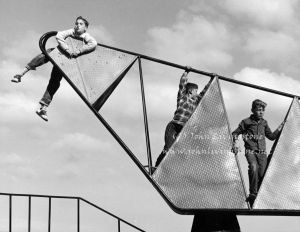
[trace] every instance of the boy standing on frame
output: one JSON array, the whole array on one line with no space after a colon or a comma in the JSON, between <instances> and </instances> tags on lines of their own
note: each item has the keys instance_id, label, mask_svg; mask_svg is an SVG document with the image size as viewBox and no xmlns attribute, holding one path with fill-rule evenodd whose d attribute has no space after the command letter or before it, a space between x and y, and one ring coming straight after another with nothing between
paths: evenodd
<instances>
[{"instance_id":1,"label":"boy standing on frame","mask_svg":"<svg viewBox=\"0 0 300 232\"><path fill-rule=\"evenodd\" d=\"M233 150L236 154L238 152L239 148L236 143L239 135L242 134L244 142L245 150L245 154L248 164L248 172L250 189L250 193L248 198L251 208L255 200L260 186L264 176L267 164L267 160L266 145L265 137L271 140L278 138L283 127L284 123L283 121L276 130L272 132L268 125L267 121L263 118L265 110L267 104L261 100L257 99L252 102L252 106L251 110L253 114L249 117L241 121L237 129L232 133L233 137Z\"/></svg>"}]
</instances>

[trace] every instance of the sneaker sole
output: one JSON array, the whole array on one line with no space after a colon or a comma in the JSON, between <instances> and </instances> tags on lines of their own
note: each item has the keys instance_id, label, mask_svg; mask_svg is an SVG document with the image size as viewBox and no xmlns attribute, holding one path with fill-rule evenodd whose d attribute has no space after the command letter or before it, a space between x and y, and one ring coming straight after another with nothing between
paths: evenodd
<instances>
[{"instance_id":1,"label":"sneaker sole","mask_svg":"<svg viewBox=\"0 0 300 232\"><path fill-rule=\"evenodd\" d=\"M48 121L48 118L45 118L36 111L36 114L45 121Z\"/></svg>"}]
</instances>

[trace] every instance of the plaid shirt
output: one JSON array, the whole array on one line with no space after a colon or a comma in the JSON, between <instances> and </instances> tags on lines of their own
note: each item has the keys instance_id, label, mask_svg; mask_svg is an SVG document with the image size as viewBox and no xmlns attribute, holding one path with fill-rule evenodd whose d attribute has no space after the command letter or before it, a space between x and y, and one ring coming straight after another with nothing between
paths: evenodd
<instances>
[{"instance_id":1,"label":"plaid shirt","mask_svg":"<svg viewBox=\"0 0 300 232\"><path fill-rule=\"evenodd\" d=\"M246 150L266 151L266 144L265 137L266 137L271 140L275 140L279 135L280 134L278 130L276 130L272 132L268 125L267 121L265 119L261 119L257 121L254 116L255 115L251 115L250 117L243 120L241 122L236 130L232 133L234 141L237 139L239 134L242 134Z\"/></svg>"},{"instance_id":2,"label":"plaid shirt","mask_svg":"<svg viewBox=\"0 0 300 232\"><path fill-rule=\"evenodd\" d=\"M204 94L208 88L209 84L207 84L200 94L194 97L192 97L187 93L186 92L186 86L188 78L187 77L187 72L184 72L180 80L179 89L177 97L177 108L174 114L174 116L172 122L176 123L180 125L184 126L185 124L191 116L199 103Z\"/></svg>"}]
</instances>

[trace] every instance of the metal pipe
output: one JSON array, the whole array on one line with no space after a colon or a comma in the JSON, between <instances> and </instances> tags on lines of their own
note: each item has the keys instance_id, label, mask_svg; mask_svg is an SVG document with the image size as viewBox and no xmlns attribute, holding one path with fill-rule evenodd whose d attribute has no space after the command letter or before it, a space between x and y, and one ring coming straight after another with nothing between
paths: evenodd
<instances>
[{"instance_id":1,"label":"metal pipe","mask_svg":"<svg viewBox=\"0 0 300 232\"><path fill-rule=\"evenodd\" d=\"M219 75L215 73L208 72L197 69L191 68L190 71L199 74L207 76L213 77L216 75L220 78L218 79L225 81L245 86L252 88L257 89L268 92L283 96L292 98L296 97L300 98L300 97L296 95L283 92L260 86L240 81L220 75ZM137 56L146 60L147 60L165 65L185 70L186 66L181 65L163 60L144 55L129 51L102 44L99 44L100 46L116 50L122 52Z\"/></svg>"},{"instance_id":2,"label":"metal pipe","mask_svg":"<svg viewBox=\"0 0 300 232\"><path fill-rule=\"evenodd\" d=\"M203 75L213 77L216 75L218 76L220 80L222 80L233 83L249 87L276 94L281 95L287 97L293 98L295 97L300 98L300 96L279 91L264 87L263 87L245 82L240 81L210 72L203 71L198 69L191 68L189 72L192 72ZM107 45L98 43L98 45L104 47L129 54L140 57L141 58L147 60L176 68L185 70L186 66L181 65L152 57L122 49ZM45 38L50 37L54 35L58 32L53 31L51 32L46 33L41 37L40 42L40 47L43 46L45 47L46 42Z\"/></svg>"},{"instance_id":3,"label":"metal pipe","mask_svg":"<svg viewBox=\"0 0 300 232\"><path fill-rule=\"evenodd\" d=\"M30 197L28 196L34 197L47 198L51 197L52 198L70 199L76 199L79 197L67 196L60 196L50 195L46 195L30 194L26 194L10 193L1 193L0 191L0 195L7 196L15 196Z\"/></svg>"},{"instance_id":4,"label":"metal pipe","mask_svg":"<svg viewBox=\"0 0 300 232\"><path fill-rule=\"evenodd\" d=\"M139 70L140 78L141 91L142 99L143 110L144 122L145 133L146 141L147 153L148 161L149 173L151 176L152 172L152 161L151 150L149 132L148 121L147 116L147 112L145 96L144 86L143 77L142 66L140 57L138 57Z\"/></svg>"},{"instance_id":5,"label":"metal pipe","mask_svg":"<svg viewBox=\"0 0 300 232\"><path fill-rule=\"evenodd\" d=\"M31 232L31 196L29 196L28 199L28 232Z\"/></svg>"},{"instance_id":6,"label":"metal pipe","mask_svg":"<svg viewBox=\"0 0 300 232\"><path fill-rule=\"evenodd\" d=\"M237 162L237 166L239 174L239 175L241 179L243 189L245 198L247 197L247 193L245 184L243 176L241 170L240 164L238 159L237 154L234 153L236 164ZM229 119L225 106L225 104L222 92L220 91L221 100L224 107L225 115L228 127L229 134L230 138L230 141L233 141L233 136L232 138L231 130L230 126ZM219 78L216 78L217 84L219 89L221 89L220 87ZM248 208L250 208L248 202L247 204Z\"/></svg>"},{"instance_id":7,"label":"metal pipe","mask_svg":"<svg viewBox=\"0 0 300 232\"><path fill-rule=\"evenodd\" d=\"M51 197L49 197L49 206L48 210L49 208L48 215L48 232L51 232L51 206L52 208L51 201Z\"/></svg>"},{"instance_id":8,"label":"metal pipe","mask_svg":"<svg viewBox=\"0 0 300 232\"><path fill-rule=\"evenodd\" d=\"M77 201L77 232L80 232L80 198L78 198Z\"/></svg>"},{"instance_id":9,"label":"metal pipe","mask_svg":"<svg viewBox=\"0 0 300 232\"><path fill-rule=\"evenodd\" d=\"M128 225L140 231L145 232L145 231L141 229L126 221L111 213L107 211L92 203L85 199L81 198L80 198L82 201L96 208L109 215L115 218Z\"/></svg>"},{"instance_id":10,"label":"metal pipe","mask_svg":"<svg viewBox=\"0 0 300 232\"><path fill-rule=\"evenodd\" d=\"M12 232L12 195L9 195L9 232Z\"/></svg>"},{"instance_id":11,"label":"metal pipe","mask_svg":"<svg viewBox=\"0 0 300 232\"><path fill-rule=\"evenodd\" d=\"M120 232L121 231L120 220L118 218L118 232Z\"/></svg>"}]
</instances>

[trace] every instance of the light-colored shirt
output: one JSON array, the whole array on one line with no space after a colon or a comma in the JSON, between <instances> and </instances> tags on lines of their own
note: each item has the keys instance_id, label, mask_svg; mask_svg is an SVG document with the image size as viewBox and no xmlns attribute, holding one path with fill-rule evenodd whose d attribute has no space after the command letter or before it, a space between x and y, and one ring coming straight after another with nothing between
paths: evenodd
<instances>
[{"instance_id":1,"label":"light-colored shirt","mask_svg":"<svg viewBox=\"0 0 300 232\"><path fill-rule=\"evenodd\" d=\"M83 46L79 49L80 53L83 53L92 51L96 48L97 44L97 42L92 36L87 33L84 33L80 35L76 34L74 29L68 29L70 30L60 31L58 32L56 36L56 39L59 45L63 50L67 50L69 49L67 44L66 42L66 38L71 37L77 39L79 39L83 41Z\"/></svg>"}]
</instances>

